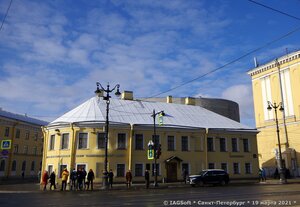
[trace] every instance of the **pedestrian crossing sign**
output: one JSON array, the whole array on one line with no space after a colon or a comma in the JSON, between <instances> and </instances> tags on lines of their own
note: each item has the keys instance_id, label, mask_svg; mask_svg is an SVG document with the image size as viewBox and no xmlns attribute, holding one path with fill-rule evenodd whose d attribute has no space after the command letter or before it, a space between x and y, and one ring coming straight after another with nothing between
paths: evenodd
<instances>
[{"instance_id":1,"label":"pedestrian crossing sign","mask_svg":"<svg viewBox=\"0 0 300 207\"><path fill-rule=\"evenodd\" d=\"M154 151L152 148L151 150L147 150L147 156L149 160L154 159Z\"/></svg>"},{"instance_id":2,"label":"pedestrian crossing sign","mask_svg":"<svg viewBox=\"0 0 300 207\"><path fill-rule=\"evenodd\" d=\"M2 140L1 143L1 149L4 150L11 149L11 140Z\"/></svg>"}]
</instances>

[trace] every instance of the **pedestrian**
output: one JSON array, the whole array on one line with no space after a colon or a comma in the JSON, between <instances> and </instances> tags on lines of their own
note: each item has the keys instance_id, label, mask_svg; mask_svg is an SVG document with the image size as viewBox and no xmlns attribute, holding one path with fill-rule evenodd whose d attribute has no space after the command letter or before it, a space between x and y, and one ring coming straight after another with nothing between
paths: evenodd
<instances>
[{"instance_id":1,"label":"pedestrian","mask_svg":"<svg viewBox=\"0 0 300 207\"><path fill-rule=\"evenodd\" d=\"M261 174L262 178L262 181L265 182L266 182L266 173L264 168L261 169L262 173L261 171L262 176Z\"/></svg>"},{"instance_id":2,"label":"pedestrian","mask_svg":"<svg viewBox=\"0 0 300 207\"><path fill-rule=\"evenodd\" d=\"M62 176L62 180L61 191L66 190L67 182L69 175L69 173L66 168L65 168L62 173L61 178Z\"/></svg>"},{"instance_id":3,"label":"pedestrian","mask_svg":"<svg viewBox=\"0 0 300 207\"><path fill-rule=\"evenodd\" d=\"M94 173L92 169L90 169L87 176L87 190L89 190L89 186L91 185L91 190L93 190L93 183L94 177L95 179Z\"/></svg>"},{"instance_id":4,"label":"pedestrian","mask_svg":"<svg viewBox=\"0 0 300 207\"><path fill-rule=\"evenodd\" d=\"M41 184L44 186L43 189L45 192L46 188L46 187L48 183L49 176L47 171L45 170L42 176L42 180Z\"/></svg>"},{"instance_id":5,"label":"pedestrian","mask_svg":"<svg viewBox=\"0 0 300 207\"><path fill-rule=\"evenodd\" d=\"M260 167L259 170L259 182L262 182L263 180L262 175L262 171Z\"/></svg>"},{"instance_id":6,"label":"pedestrian","mask_svg":"<svg viewBox=\"0 0 300 207\"><path fill-rule=\"evenodd\" d=\"M84 187L83 185L84 189L86 189L86 179L87 173L84 167L82 170L82 173L83 183Z\"/></svg>"},{"instance_id":7,"label":"pedestrian","mask_svg":"<svg viewBox=\"0 0 300 207\"><path fill-rule=\"evenodd\" d=\"M55 184L56 176L54 170L50 175L50 190L52 190L52 186L53 186L55 191L56 188L56 182Z\"/></svg>"},{"instance_id":8,"label":"pedestrian","mask_svg":"<svg viewBox=\"0 0 300 207\"><path fill-rule=\"evenodd\" d=\"M23 180L25 176L25 172L23 170L21 175L22 177L22 178Z\"/></svg>"},{"instance_id":9,"label":"pedestrian","mask_svg":"<svg viewBox=\"0 0 300 207\"><path fill-rule=\"evenodd\" d=\"M111 168L108 174L108 180L110 188L112 188L113 184L113 180L114 174L112 170Z\"/></svg>"},{"instance_id":10,"label":"pedestrian","mask_svg":"<svg viewBox=\"0 0 300 207\"><path fill-rule=\"evenodd\" d=\"M145 172L145 176L146 188L148 189L149 188L150 180L150 175L148 170L146 168Z\"/></svg>"},{"instance_id":11,"label":"pedestrian","mask_svg":"<svg viewBox=\"0 0 300 207\"><path fill-rule=\"evenodd\" d=\"M71 190L75 190L76 188L77 173L77 172L74 167L73 170L70 175L71 185Z\"/></svg>"},{"instance_id":12,"label":"pedestrian","mask_svg":"<svg viewBox=\"0 0 300 207\"><path fill-rule=\"evenodd\" d=\"M131 186L132 179L132 175L131 170L128 170L126 173L126 182L127 188L130 188Z\"/></svg>"},{"instance_id":13,"label":"pedestrian","mask_svg":"<svg viewBox=\"0 0 300 207\"><path fill-rule=\"evenodd\" d=\"M83 177L82 170L80 167L77 171L77 190L82 190L83 186L83 182L82 184L83 180Z\"/></svg>"},{"instance_id":14,"label":"pedestrian","mask_svg":"<svg viewBox=\"0 0 300 207\"><path fill-rule=\"evenodd\" d=\"M187 170L184 168L182 172L182 175L184 183L186 184L187 178L187 174L188 176Z\"/></svg>"},{"instance_id":15,"label":"pedestrian","mask_svg":"<svg viewBox=\"0 0 300 207\"><path fill-rule=\"evenodd\" d=\"M277 169L276 167L274 174L274 179L278 179L279 177L278 167Z\"/></svg>"}]
</instances>

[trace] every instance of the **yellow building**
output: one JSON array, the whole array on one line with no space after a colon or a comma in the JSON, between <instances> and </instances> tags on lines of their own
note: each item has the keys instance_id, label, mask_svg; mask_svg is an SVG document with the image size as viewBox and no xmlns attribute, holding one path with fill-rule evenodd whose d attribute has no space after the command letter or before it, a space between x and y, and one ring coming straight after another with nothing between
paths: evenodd
<instances>
[{"instance_id":1,"label":"yellow building","mask_svg":"<svg viewBox=\"0 0 300 207\"><path fill-rule=\"evenodd\" d=\"M278 58L278 59L257 67L248 72L252 79L253 94L255 114L256 126L260 132L258 135L258 148L260 165L266 168L269 175L273 175L277 165L279 149L277 134L275 110L267 110L268 102L274 104L281 106L281 102L284 109L284 113L277 108L279 127L280 144L281 148L283 161L283 165L288 169L293 176L298 176L300 171L300 157L299 153L300 149L300 141L299 137L300 131L300 97L299 93L300 83L300 51L292 53Z\"/></svg>"},{"instance_id":2,"label":"yellow building","mask_svg":"<svg viewBox=\"0 0 300 207\"><path fill-rule=\"evenodd\" d=\"M43 147L43 136L41 128L42 125L47 125L48 123L43 121L28 117L23 115L15 114L0 109L0 140L1 146L0 153L0 178L12 178L17 177L21 178L23 171L25 178L36 176L41 168L42 155Z\"/></svg>"},{"instance_id":3,"label":"yellow building","mask_svg":"<svg viewBox=\"0 0 300 207\"><path fill-rule=\"evenodd\" d=\"M144 170L149 169L153 176L154 161L147 159L148 142L153 138L153 125L152 111L163 111L167 114L163 117L163 125L157 125L157 143L161 144L162 153L157 163L158 171L158 180L174 181L182 179L182 172L185 168L189 174L199 173L202 169L213 168L222 168L228 171L231 178L256 178L258 174L257 144L256 139L257 130L250 128L239 123L198 106L156 102L138 101L133 99L132 93L124 92L121 99L110 99L108 153L108 168L113 170L116 182L124 182L125 172L130 169L133 175L133 182L144 181ZM101 97L93 97L77 107L52 122L43 130L45 138L43 160L43 169L50 171L56 171L59 176L64 168L72 169L85 168L86 170L93 169L96 176L96 182L101 182L105 156L105 137L106 101Z\"/></svg>"}]
</instances>

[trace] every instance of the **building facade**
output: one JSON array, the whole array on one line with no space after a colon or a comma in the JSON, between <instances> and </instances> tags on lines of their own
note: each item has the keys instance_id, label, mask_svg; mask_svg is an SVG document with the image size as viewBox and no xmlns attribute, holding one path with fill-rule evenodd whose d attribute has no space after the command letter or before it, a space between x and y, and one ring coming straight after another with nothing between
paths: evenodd
<instances>
[{"instance_id":1,"label":"building facade","mask_svg":"<svg viewBox=\"0 0 300 207\"><path fill-rule=\"evenodd\" d=\"M7 146L1 146L0 165L0 178L10 178L17 177L21 178L23 172L25 178L36 176L41 168L43 145L43 136L41 128L42 125L46 125L49 123L39 120L35 119L25 116L8 112L1 109L0 112L0 141L2 144L7 143Z\"/></svg>"},{"instance_id":2,"label":"building facade","mask_svg":"<svg viewBox=\"0 0 300 207\"><path fill-rule=\"evenodd\" d=\"M299 156L300 146L299 138L300 130L300 97L299 93L300 81L300 51L292 53L278 58L278 59L257 67L248 72L252 79L253 94L255 114L256 126L260 132L258 135L258 148L260 165L266 168L270 176L272 175L277 167L279 148L277 133L276 118L274 109L268 111L268 102L277 105L283 106L284 110L283 112L277 109L280 143L284 167L288 168L292 176L300 176L300 154Z\"/></svg>"},{"instance_id":3,"label":"building facade","mask_svg":"<svg viewBox=\"0 0 300 207\"><path fill-rule=\"evenodd\" d=\"M153 139L154 120L151 116L153 109L157 111L163 110L166 114L163 118L163 125L156 125L156 143L161 145L162 153L157 161L158 181L174 181L182 179L182 172L184 168L189 174L199 173L202 169L213 168L222 168L229 172L231 178L256 178L258 173L257 143L256 138L257 131L232 120L209 111L199 106L195 106L169 103L152 102L132 100L127 100L125 93L122 100L114 99L110 100L108 148L108 168L113 170L116 182L125 182L125 174L127 170L131 170L133 175L133 182L144 182L144 172L147 168L154 176L154 161L147 158L148 143ZM43 159L43 169L56 172L59 177L64 168L71 169L85 168L86 170L93 169L96 176L96 182L101 182L105 156L105 125L106 103L102 97L94 97L55 120L43 129L45 139Z\"/></svg>"}]
</instances>

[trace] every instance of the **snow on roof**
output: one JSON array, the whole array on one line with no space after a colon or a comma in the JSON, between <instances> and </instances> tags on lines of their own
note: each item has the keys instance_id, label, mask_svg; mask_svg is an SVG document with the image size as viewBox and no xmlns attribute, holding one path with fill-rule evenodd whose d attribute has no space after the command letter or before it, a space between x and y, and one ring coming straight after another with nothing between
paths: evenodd
<instances>
[{"instance_id":1,"label":"snow on roof","mask_svg":"<svg viewBox=\"0 0 300 207\"><path fill-rule=\"evenodd\" d=\"M0 116L3 117L16 120L26 122L32 124L38 125L40 126L44 126L48 124L49 123L38 119L32 118L25 115L23 115L17 114L2 110L1 108L0 110Z\"/></svg>"},{"instance_id":2,"label":"snow on roof","mask_svg":"<svg viewBox=\"0 0 300 207\"><path fill-rule=\"evenodd\" d=\"M174 127L197 128L220 129L247 130L256 130L249 127L203 108L204 107L197 106L169 103L128 100L110 99L110 104L109 119L110 123L115 123L137 125L153 125L153 119L151 116L154 109L156 112L163 111L167 114L163 117L163 123L164 127ZM50 123L49 126L53 125L57 125L65 123L98 122L105 122L106 112L106 101L101 98L93 97L77 107Z\"/></svg>"}]
</instances>

